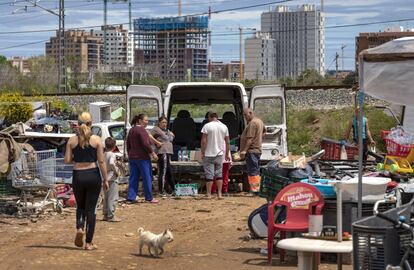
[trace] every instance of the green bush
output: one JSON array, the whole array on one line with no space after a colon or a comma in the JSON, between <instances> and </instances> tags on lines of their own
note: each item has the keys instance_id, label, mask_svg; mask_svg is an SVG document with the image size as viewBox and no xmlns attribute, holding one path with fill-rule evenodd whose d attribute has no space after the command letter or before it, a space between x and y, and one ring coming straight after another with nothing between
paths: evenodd
<instances>
[{"instance_id":1,"label":"green bush","mask_svg":"<svg viewBox=\"0 0 414 270\"><path fill-rule=\"evenodd\" d=\"M10 125L19 122L24 122L31 118L33 109L31 105L23 99L22 95L18 93L2 93L0 96L0 117L4 117L4 121L6 125Z\"/></svg>"}]
</instances>

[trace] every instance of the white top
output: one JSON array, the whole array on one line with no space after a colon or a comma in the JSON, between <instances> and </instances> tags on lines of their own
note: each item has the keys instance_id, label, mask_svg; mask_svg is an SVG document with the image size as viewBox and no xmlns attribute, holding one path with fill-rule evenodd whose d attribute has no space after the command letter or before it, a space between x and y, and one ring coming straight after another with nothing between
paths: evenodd
<instances>
[{"instance_id":1,"label":"white top","mask_svg":"<svg viewBox=\"0 0 414 270\"><path fill-rule=\"evenodd\" d=\"M353 251L352 241L342 241L342 242L326 240L313 239L301 238L292 238L280 240L277 244L277 247L283 249L300 251L305 252L311 252L332 253L349 253Z\"/></svg>"},{"instance_id":2,"label":"white top","mask_svg":"<svg viewBox=\"0 0 414 270\"><path fill-rule=\"evenodd\" d=\"M212 157L221 156L225 154L225 146L224 142L225 138L229 136L229 134L227 126L217 120L218 121L212 121L204 125L204 126L200 132L207 135L207 144L204 155L207 157Z\"/></svg>"},{"instance_id":3,"label":"white top","mask_svg":"<svg viewBox=\"0 0 414 270\"><path fill-rule=\"evenodd\" d=\"M116 170L116 154L112 152L105 152L104 154L104 158L106 163L108 179L108 181L114 181L117 179Z\"/></svg>"}]
</instances>

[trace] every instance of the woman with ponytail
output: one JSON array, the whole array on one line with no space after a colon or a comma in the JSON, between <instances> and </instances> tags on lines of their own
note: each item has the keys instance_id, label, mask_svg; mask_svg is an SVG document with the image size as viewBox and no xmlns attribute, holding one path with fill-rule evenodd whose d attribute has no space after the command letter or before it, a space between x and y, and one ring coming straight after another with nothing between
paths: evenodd
<instances>
[{"instance_id":1,"label":"woman with ponytail","mask_svg":"<svg viewBox=\"0 0 414 270\"><path fill-rule=\"evenodd\" d=\"M66 164L73 164L73 178L72 185L77 204L76 215L76 230L75 245L78 247L83 247L87 250L92 250L97 248L92 242L94 233L96 220L96 206L102 186L106 192L108 189L108 182L106 165L104 159L104 152L100 137L91 134L91 115L87 112L83 112L79 117L78 121L79 129L79 133L68 140L64 159ZM84 236L86 232L86 243L84 247Z\"/></svg>"}]
</instances>

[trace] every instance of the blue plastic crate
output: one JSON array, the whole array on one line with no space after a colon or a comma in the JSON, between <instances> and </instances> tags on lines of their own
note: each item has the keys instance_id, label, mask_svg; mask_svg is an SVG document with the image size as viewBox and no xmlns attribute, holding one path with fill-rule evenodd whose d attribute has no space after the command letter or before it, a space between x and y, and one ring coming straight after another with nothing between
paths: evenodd
<instances>
[{"instance_id":1,"label":"blue plastic crate","mask_svg":"<svg viewBox=\"0 0 414 270\"><path fill-rule=\"evenodd\" d=\"M337 182L337 180L321 179L313 179L314 182L309 182L308 178L303 180L301 180L301 182L309 184L317 188L321 193L323 195L324 199L335 199L336 197L336 193L332 184L333 183Z\"/></svg>"}]
</instances>

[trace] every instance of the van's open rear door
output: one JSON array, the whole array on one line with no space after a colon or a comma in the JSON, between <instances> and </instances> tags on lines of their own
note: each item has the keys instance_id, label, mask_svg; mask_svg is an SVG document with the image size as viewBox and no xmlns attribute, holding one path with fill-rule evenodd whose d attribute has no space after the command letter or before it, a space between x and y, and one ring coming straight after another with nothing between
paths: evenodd
<instances>
[{"instance_id":1,"label":"van's open rear door","mask_svg":"<svg viewBox=\"0 0 414 270\"><path fill-rule=\"evenodd\" d=\"M256 116L263 120L266 127L266 133L263 140L262 148L262 155L261 159L266 160L274 159L275 156L280 154L284 155L288 155L286 129L287 129L286 120L286 110L285 95L283 87L276 85L263 85L261 86L256 86L252 89L250 97L250 108L254 110Z\"/></svg>"},{"instance_id":2,"label":"van's open rear door","mask_svg":"<svg viewBox=\"0 0 414 270\"><path fill-rule=\"evenodd\" d=\"M126 119L129 123L134 116L143 113L148 115L149 121L149 126L154 125L159 116L163 115L163 108L161 91L158 87L149 85L130 85L127 90L127 101L126 99L127 107L127 115Z\"/></svg>"}]
</instances>

